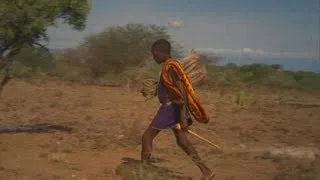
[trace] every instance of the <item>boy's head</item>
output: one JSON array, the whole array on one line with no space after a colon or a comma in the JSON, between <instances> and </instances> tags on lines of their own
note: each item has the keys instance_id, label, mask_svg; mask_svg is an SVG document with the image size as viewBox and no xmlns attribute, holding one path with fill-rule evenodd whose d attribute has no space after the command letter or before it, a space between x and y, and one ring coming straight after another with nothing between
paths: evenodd
<instances>
[{"instance_id":1,"label":"boy's head","mask_svg":"<svg viewBox=\"0 0 320 180\"><path fill-rule=\"evenodd\" d=\"M156 62L160 64L161 63L167 60L171 55L171 43L164 39L160 39L153 43L151 50L153 57Z\"/></svg>"}]
</instances>

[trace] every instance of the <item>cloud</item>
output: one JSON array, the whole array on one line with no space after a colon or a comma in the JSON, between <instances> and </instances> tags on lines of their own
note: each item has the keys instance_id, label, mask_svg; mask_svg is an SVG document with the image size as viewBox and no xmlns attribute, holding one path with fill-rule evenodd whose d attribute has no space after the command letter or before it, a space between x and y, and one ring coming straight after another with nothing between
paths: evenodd
<instances>
[{"instance_id":1,"label":"cloud","mask_svg":"<svg viewBox=\"0 0 320 180\"><path fill-rule=\"evenodd\" d=\"M179 20L173 20L168 22L168 27L173 28L180 28L184 26L184 25L183 21Z\"/></svg>"},{"instance_id":2,"label":"cloud","mask_svg":"<svg viewBox=\"0 0 320 180\"><path fill-rule=\"evenodd\" d=\"M197 48L198 51L200 51L208 53L214 53L223 54L246 55L264 55L266 53L265 51L261 49L257 49L255 50L250 48L236 49L221 49L205 48Z\"/></svg>"},{"instance_id":3,"label":"cloud","mask_svg":"<svg viewBox=\"0 0 320 180\"><path fill-rule=\"evenodd\" d=\"M204 53L208 53L208 54L212 53L213 54L217 54L221 56L243 56L254 57L258 56L275 57L294 58L313 58L312 54L307 52L268 52L261 49L244 48L240 49L224 49L204 48L196 48L196 52L197 51Z\"/></svg>"}]
</instances>

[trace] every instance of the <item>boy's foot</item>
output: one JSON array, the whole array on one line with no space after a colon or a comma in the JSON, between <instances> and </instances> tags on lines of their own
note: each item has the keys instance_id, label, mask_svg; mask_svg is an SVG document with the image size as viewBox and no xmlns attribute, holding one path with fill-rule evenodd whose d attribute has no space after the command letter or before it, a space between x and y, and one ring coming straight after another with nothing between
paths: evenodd
<instances>
[{"instance_id":1,"label":"boy's foot","mask_svg":"<svg viewBox=\"0 0 320 180\"><path fill-rule=\"evenodd\" d=\"M142 162L144 164L148 164L157 163L157 160L150 155L146 156L142 157L141 163Z\"/></svg>"},{"instance_id":2,"label":"boy's foot","mask_svg":"<svg viewBox=\"0 0 320 180\"><path fill-rule=\"evenodd\" d=\"M215 176L215 172L211 172L211 174L205 175L200 179L202 180L212 180Z\"/></svg>"}]
</instances>

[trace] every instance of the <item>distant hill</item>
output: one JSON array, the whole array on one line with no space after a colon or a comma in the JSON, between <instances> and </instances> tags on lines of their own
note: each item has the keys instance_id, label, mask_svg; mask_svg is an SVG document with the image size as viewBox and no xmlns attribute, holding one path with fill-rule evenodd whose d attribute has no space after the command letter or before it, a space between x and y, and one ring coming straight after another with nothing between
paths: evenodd
<instances>
[{"instance_id":1,"label":"distant hill","mask_svg":"<svg viewBox=\"0 0 320 180\"><path fill-rule=\"evenodd\" d=\"M242 65L249 64L258 63L270 65L274 64L278 64L282 65L284 70L299 71L307 71L316 72L320 73L320 60L293 58L287 58L281 57L283 58L275 57L251 57L241 56L235 57L229 56L225 56L219 64L220 65L225 65L229 63L234 63L238 65Z\"/></svg>"},{"instance_id":2,"label":"distant hill","mask_svg":"<svg viewBox=\"0 0 320 180\"><path fill-rule=\"evenodd\" d=\"M229 63L234 63L237 65L246 65L256 63L271 65L274 64L278 64L282 65L285 70L296 71L307 71L316 72L320 73L320 59L315 59L317 58L311 59L305 59L298 57L286 57L267 55L244 55L237 53L223 53L219 55L223 58L218 61L217 65L223 66ZM208 55L209 56L214 54L214 51L209 48L210 49L196 49L196 51L200 54Z\"/></svg>"},{"instance_id":3,"label":"distant hill","mask_svg":"<svg viewBox=\"0 0 320 180\"><path fill-rule=\"evenodd\" d=\"M242 65L249 64L258 63L271 65L272 64L279 64L283 66L283 69L287 70L296 71L309 71L316 72L320 73L320 60L312 59L289 58L281 57L283 58L275 57L271 57L257 56L253 57L247 56L229 56L225 55L224 57L223 55L221 60L220 58L217 65L223 66L229 63L234 63L238 65ZM50 50L54 56L58 55L63 49L50 49ZM210 52L209 54L207 53L199 52L199 54L206 54L210 56Z\"/></svg>"}]
</instances>

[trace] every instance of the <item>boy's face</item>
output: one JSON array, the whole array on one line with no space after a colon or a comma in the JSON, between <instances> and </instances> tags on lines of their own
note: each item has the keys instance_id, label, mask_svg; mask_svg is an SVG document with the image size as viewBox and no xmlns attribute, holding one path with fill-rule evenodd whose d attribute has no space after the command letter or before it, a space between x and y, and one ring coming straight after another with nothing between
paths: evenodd
<instances>
[{"instance_id":1,"label":"boy's face","mask_svg":"<svg viewBox=\"0 0 320 180\"><path fill-rule=\"evenodd\" d=\"M154 49L151 50L153 57L154 60L159 64L160 64L166 60L167 56L168 55L166 55L160 51L154 48Z\"/></svg>"}]
</instances>

